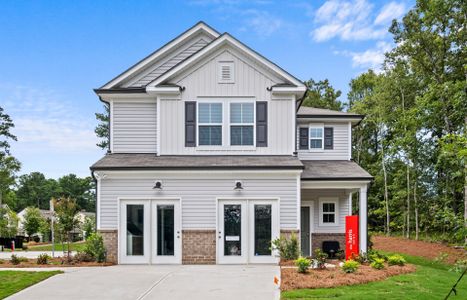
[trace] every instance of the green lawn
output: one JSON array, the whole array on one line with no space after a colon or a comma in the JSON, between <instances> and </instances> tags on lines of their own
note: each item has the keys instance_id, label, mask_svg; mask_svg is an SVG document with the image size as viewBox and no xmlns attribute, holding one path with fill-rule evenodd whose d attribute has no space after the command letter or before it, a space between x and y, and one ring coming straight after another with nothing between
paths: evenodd
<instances>
[{"instance_id":1,"label":"green lawn","mask_svg":"<svg viewBox=\"0 0 467 300\"><path fill-rule=\"evenodd\" d=\"M3 299L19 291L59 273L64 273L61 271L43 271L39 272L19 271L0 271L0 299Z\"/></svg>"},{"instance_id":2,"label":"green lawn","mask_svg":"<svg viewBox=\"0 0 467 300\"><path fill-rule=\"evenodd\" d=\"M28 251L52 251L52 245L50 244L45 244L47 245L32 246L28 248ZM85 242L77 242L70 244L70 250L73 251L80 251L84 250L85 244ZM55 251L62 251L67 250L67 248L66 243L63 248L61 244L55 244Z\"/></svg>"},{"instance_id":3,"label":"green lawn","mask_svg":"<svg viewBox=\"0 0 467 300\"><path fill-rule=\"evenodd\" d=\"M408 262L417 266L417 271L414 273L392 277L383 281L366 284L340 287L328 289L304 289L282 292L282 299L322 299L327 298L350 299L443 299L447 294L460 275L454 272L448 271L450 267L443 264L431 261L418 257L403 255ZM450 299L467 299L467 278L464 277L457 287L458 296L452 294Z\"/></svg>"}]
</instances>

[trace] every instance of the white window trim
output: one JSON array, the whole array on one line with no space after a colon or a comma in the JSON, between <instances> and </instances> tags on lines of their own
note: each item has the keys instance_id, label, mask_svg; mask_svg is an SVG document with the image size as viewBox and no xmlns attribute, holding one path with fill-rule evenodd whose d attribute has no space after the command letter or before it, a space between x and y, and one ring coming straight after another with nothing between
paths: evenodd
<instances>
[{"instance_id":1,"label":"white window trim","mask_svg":"<svg viewBox=\"0 0 467 300\"><path fill-rule=\"evenodd\" d=\"M237 101L233 100L227 100L228 112L228 143L231 148L240 149L255 149L256 137L256 102L254 101L243 100ZM253 104L253 123L232 123L231 120L231 116L230 111L232 102L233 103L249 103ZM232 145L231 142L231 127L233 126L252 126L253 128L253 143L250 145Z\"/></svg>"},{"instance_id":2,"label":"white window trim","mask_svg":"<svg viewBox=\"0 0 467 300\"><path fill-rule=\"evenodd\" d=\"M221 100L211 99L213 100L207 100L197 101L197 108L196 115L197 119L196 134L196 142L197 148L202 149L208 150L213 149L222 149L222 148L224 144L224 124L225 120L224 107L224 102L225 101ZM204 104L205 103L210 103L212 104L217 103L221 104L222 110L221 114L222 116L222 122L220 123L203 123L199 122L199 112L200 112L199 108L200 104ZM199 142L200 137L199 134L199 127L201 126L221 126L221 145L200 145Z\"/></svg>"},{"instance_id":3,"label":"white window trim","mask_svg":"<svg viewBox=\"0 0 467 300\"><path fill-rule=\"evenodd\" d=\"M309 151L312 152L324 152L324 124L319 123L321 124L313 123L315 124L309 124L308 131L308 139ZM321 129L322 133L321 140L321 148L311 148L311 139L312 141L311 133L311 129L316 129ZM313 138L314 140L318 140L318 138Z\"/></svg>"},{"instance_id":4,"label":"white window trim","mask_svg":"<svg viewBox=\"0 0 467 300\"><path fill-rule=\"evenodd\" d=\"M322 226L339 226L339 198L335 197L322 197L320 198L319 199L319 225ZM334 211L335 217L335 222L333 223L324 223L323 220L323 213L324 215L323 208L323 204L325 203L333 203L335 206L335 213Z\"/></svg>"}]
</instances>

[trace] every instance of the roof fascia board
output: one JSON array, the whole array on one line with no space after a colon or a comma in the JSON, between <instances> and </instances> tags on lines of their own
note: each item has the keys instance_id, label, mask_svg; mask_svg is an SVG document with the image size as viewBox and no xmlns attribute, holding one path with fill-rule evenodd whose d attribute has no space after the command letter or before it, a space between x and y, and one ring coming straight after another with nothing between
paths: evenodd
<instances>
[{"instance_id":1,"label":"roof fascia board","mask_svg":"<svg viewBox=\"0 0 467 300\"><path fill-rule=\"evenodd\" d=\"M186 170L190 171L205 170L205 171L212 170L223 170L227 171L234 170L287 170L303 170L303 166L248 166L243 166L239 165L237 166L209 166L205 167L201 166L200 167L196 166L164 167L144 167L146 166L138 167L90 167L91 171L136 171L140 170L153 171L170 171L179 170L181 171Z\"/></svg>"},{"instance_id":2,"label":"roof fascia board","mask_svg":"<svg viewBox=\"0 0 467 300\"><path fill-rule=\"evenodd\" d=\"M305 86L302 82L291 75L250 48L249 48L237 40L227 33L224 33L215 40L205 47L198 52L193 55L189 58L183 61L153 81L148 84L147 87L156 86L162 83L168 79L176 75L200 59L204 57L210 52L225 44L230 44L248 55L252 57L257 61L297 86L298 87Z\"/></svg>"},{"instance_id":3,"label":"roof fascia board","mask_svg":"<svg viewBox=\"0 0 467 300\"><path fill-rule=\"evenodd\" d=\"M272 87L271 90L272 94L275 95L294 94L298 96L300 96L308 89L304 86L300 86L296 87Z\"/></svg>"},{"instance_id":4,"label":"roof fascia board","mask_svg":"<svg viewBox=\"0 0 467 300\"><path fill-rule=\"evenodd\" d=\"M165 54L175 47L175 46L189 38L194 34L200 31L204 31L210 35L215 39L220 36L219 32L209 26L203 22L199 22L170 41L157 50L141 60L113 79L101 87L100 89L108 89L120 83L140 70L145 67L148 63L161 56Z\"/></svg>"},{"instance_id":5,"label":"roof fascia board","mask_svg":"<svg viewBox=\"0 0 467 300\"><path fill-rule=\"evenodd\" d=\"M180 95L181 93L181 88L177 86L171 87L157 86L155 87L148 87L146 88L146 92L150 95L157 95L161 94L174 95Z\"/></svg>"}]
</instances>

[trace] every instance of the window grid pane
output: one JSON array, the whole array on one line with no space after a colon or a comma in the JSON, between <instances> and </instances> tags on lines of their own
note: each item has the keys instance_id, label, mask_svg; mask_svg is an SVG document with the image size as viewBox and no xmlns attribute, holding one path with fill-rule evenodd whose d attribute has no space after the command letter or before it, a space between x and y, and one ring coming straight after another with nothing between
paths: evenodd
<instances>
[{"instance_id":1,"label":"window grid pane","mask_svg":"<svg viewBox=\"0 0 467 300\"><path fill-rule=\"evenodd\" d=\"M321 128L310 128L310 137L313 138L322 138L323 136L323 129Z\"/></svg>"},{"instance_id":2,"label":"window grid pane","mask_svg":"<svg viewBox=\"0 0 467 300\"><path fill-rule=\"evenodd\" d=\"M231 126L231 145L253 145L253 126Z\"/></svg>"},{"instance_id":3,"label":"window grid pane","mask_svg":"<svg viewBox=\"0 0 467 300\"><path fill-rule=\"evenodd\" d=\"M231 103L230 106L230 122L233 123L237 124L242 123L250 123L248 124L254 123L254 104L252 103Z\"/></svg>"},{"instance_id":4,"label":"window grid pane","mask_svg":"<svg viewBox=\"0 0 467 300\"><path fill-rule=\"evenodd\" d=\"M222 145L222 126L208 126L202 125L204 126L199 126L199 145Z\"/></svg>"},{"instance_id":5,"label":"window grid pane","mask_svg":"<svg viewBox=\"0 0 467 300\"><path fill-rule=\"evenodd\" d=\"M320 139L310 139L310 148L313 149L321 149L322 147L322 140Z\"/></svg>"}]
</instances>

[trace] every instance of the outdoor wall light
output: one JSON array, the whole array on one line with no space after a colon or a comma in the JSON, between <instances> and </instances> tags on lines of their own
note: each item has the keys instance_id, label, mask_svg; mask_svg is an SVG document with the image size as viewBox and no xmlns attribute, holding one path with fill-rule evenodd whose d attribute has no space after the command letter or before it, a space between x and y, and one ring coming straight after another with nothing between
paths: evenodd
<instances>
[{"instance_id":1,"label":"outdoor wall light","mask_svg":"<svg viewBox=\"0 0 467 300\"><path fill-rule=\"evenodd\" d=\"M237 180L236 182L235 180L235 185L234 190L240 191L243 190L243 186L241 181Z\"/></svg>"},{"instance_id":2,"label":"outdoor wall light","mask_svg":"<svg viewBox=\"0 0 467 300\"><path fill-rule=\"evenodd\" d=\"M156 180L154 183L153 189L156 190L160 190L158 191L162 190L162 181L160 180Z\"/></svg>"}]
</instances>

